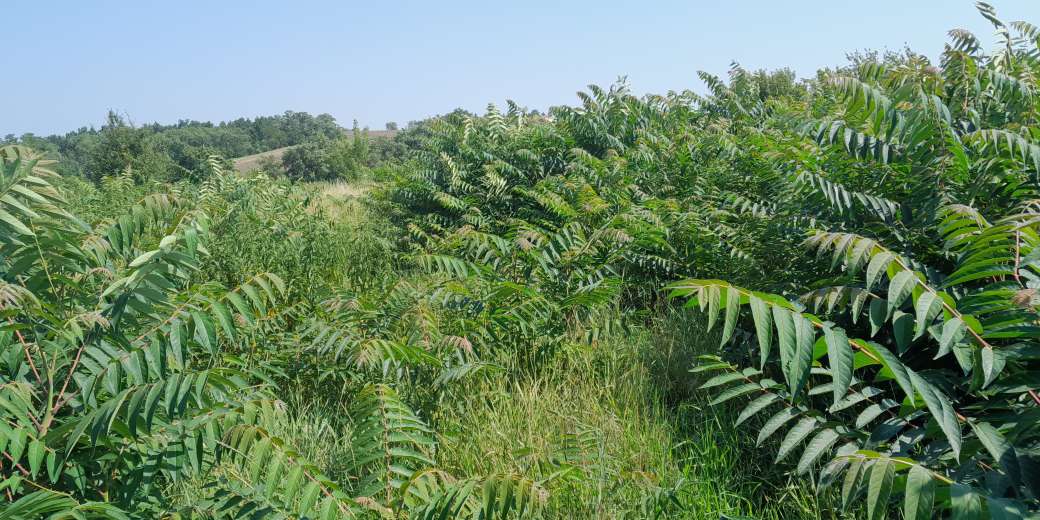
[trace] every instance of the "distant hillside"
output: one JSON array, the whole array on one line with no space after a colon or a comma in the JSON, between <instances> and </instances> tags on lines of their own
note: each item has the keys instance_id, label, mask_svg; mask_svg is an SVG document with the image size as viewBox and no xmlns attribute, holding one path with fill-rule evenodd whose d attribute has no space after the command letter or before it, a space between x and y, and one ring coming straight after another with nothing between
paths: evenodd
<instances>
[{"instance_id":1,"label":"distant hillside","mask_svg":"<svg viewBox=\"0 0 1040 520\"><path fill-rule=\"evenodd\" d=\"M233 164L236 171L243 173L255 170L265 158L280 162L286 150L293 148L295 146L286 146L254 154L244 156L233 159ZM391 138L399 131L395 130L368 130L368 135L373 138ZM352 130L344 130L344 134L348 137L352 135Z\"/></svg>"},{"instance_id":2,"label":"distant hillside","mask_svg":"<svg viewBox=\"0 0 1040 520\"><path fill-rule=\"evenodd\" d=\"M233 163L235 170L241 173L252 171L259 168L260 164L265 158L269 158L280 163L283 153L293 146L287 146L259 153L233 159Z\"/></svg>"},{"instance_id":3,"label":"distant hillside","mask_svg":"<svg viewBox=\"0 0 1040 520\"><path fill-rule=\"evenodd\" d=\"M170 179L189 177L205 169L208 157L213 153L226 157L241 157L315 140L320 137L335 138L344 131L331 115L288 111L280 115L244 118L218 123L182 119L174 124L153 123L139 126L133 124L120 114L109 112L105 124L99 128L87 127L61 135L39 136L28 134L0 138L0 144L21 144L42 152L59 161L58 169L62 174L84 176L95 180L124 171L128 166L139 176L155 176Z\"/></svg>"}]
</instances>

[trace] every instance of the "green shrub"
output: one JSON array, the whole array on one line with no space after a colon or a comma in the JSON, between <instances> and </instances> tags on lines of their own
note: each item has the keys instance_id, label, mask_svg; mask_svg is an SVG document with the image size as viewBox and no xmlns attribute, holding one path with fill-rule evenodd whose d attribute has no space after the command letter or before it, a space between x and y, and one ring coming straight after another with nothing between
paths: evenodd
<instances>
[{"instance_id":1,"label":"green shrub","mask_svg":"<svg viewBox=\"0 0 1040 520\"><path fill-rule=\"evenodd\" d=\"M351 137L341 137L330 139L322 137L317 140L304 143L284 151L282 162L286 177L295 181L329 181L339 179L351 180L359 178L368 169L370 161L368 130L360 130L355 123Z\"/></svg>"},{"instance_id":2,"label":"green shrub","mask_svg":"<svg viewBox=\"0 0 1040 520\"><path fill-rule=\"evenodd\" d=\"M721 321L723 354L702 359L698 372L720 372L702 385L718 392L715 403L750 398L738 423L761 413L771 416L758 432L758 443L779 437L777 462L793 462L799 475L818 471L820 488L837 487L846 506L864 504L868 518L887 518L900 502L903 518L1026 518L1040 510L1040 398L1037 393L1038 284L1036 180L1040 174L1035 86L1031 74L1035 42L1006 35L1006 50L994 56L983 55L971 34L955 31L940 68L928 67L915 55L890 67L874 62L829 76L821 86L821 104L795 126L778 124L775 113L731 112L771 136L768 146L789 173L769 202L740 201L740 210L809 231L805 244L836 272L803 281L804 293L769 294L718 280L691 279L671 284L672 297L687 298L708 315L708 326ZM1002 23L988 5L979 8L999 30L1031 34L1030 25ZM741 96L739 73L730 87L715 85L715 103Z\"/></svg>"}]
</instances>

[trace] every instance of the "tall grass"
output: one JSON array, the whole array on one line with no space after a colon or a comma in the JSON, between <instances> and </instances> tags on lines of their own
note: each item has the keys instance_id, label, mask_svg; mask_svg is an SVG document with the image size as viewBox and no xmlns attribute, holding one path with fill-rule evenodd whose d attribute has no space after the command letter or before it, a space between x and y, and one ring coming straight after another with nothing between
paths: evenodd
<instances>
[{"instance_id":1,"label":"tall grass","mask_svg":"<svg viewBox=\"0 0 1040 520\"><path fill-rule=\"evenodd\" d=\"M687 312L663 312L651 327L638 327L589 347L575 344L561 352L535 376L497 378L470 385L449 398L434 419L442 438L440 458L448 463L448 470L462 474L483 474L504 469L549 482L548 516L558 518L692 518L716 519L723 515L762 518L822 518L815 496L801 482L780 488L768 486L779 474L748 445L746 435L734 428L735 413L723 407L708 407L706 401L689 393L699 382L687 371L695 355L714 350L718 338L703 336L703 322Z\"/></svg>"}]
</instances>

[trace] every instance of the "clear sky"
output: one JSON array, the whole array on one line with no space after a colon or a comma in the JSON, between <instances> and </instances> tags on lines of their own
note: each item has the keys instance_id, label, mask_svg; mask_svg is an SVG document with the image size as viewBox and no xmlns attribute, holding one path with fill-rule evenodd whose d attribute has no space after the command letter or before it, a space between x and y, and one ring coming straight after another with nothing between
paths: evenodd
<instances>
[{"instance_id":1,"label":"clear sky","mask_svg":"<svg viewBox=\"0 0 1040 520\"><path fill-rule=\"evenodd\" d=\"M590 83L606 85L625 74L637 93L703 88L695 74L699 69L722 75L734 59L749 69L791 67L801 76L811 75L818 67L842 64L846 52L859 49L901 49L905 44L934 58L941 51L948 28L963 27L992 42L992 28L968 0L792 0L650 1L635 2L546 0L504 1L283 1L181 0L157 1L9 0L4 2L0 134L29 132L48 134L102 123L108 108L127 114L134 123L173 122L179 119L222 120L279 113L288 110L331 113L345 127L355 118L363 125L381 129L386 121L407 122L461 107L476 111L508 99L538 109L575 102L574 93ZM1005 21L1021 19L1040 24L1040 0L991 0Z\"/></svg>"}]
</instances>

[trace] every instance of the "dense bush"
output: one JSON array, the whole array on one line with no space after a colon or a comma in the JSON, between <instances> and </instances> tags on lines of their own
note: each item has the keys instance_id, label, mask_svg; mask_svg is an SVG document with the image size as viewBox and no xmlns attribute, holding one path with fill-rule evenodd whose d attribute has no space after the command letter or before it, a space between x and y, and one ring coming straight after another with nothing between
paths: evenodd
<instances>
[{"instance_id":1,"label":"dense bush","mask_svg":"<svg viewBox=\"0 0 1040 520\"><path fill-rule=\"evenodd\" d=\"M741 415L742 422L769 409L771 414L758 435L759 442L783 431L777 461L800 454L796 470L807 474L819 464L820 487L842 480L841 495L847 505L864 500L869 518L888 517L890 501L901 500L903 518L928 518L941 511L958 518L1022 518L1037 510L1040 487L1040 398L1037 394L1036 265L1037 197L1040 150L1033 141L1037 133L1034 28L1026 23L1003 24L988 5L979 8L1005 38L1001 53L987 57L971 34L955 30L940 68L913 54L896 64L867 63L823 77L808 112L757 102L742 85L753 80L737 70L732 86L714 85L715 101L730 105L722 117L752 125L769 148L749 147L748 135L723 134L748 153L773 155L782 176L768 199L738 199L737 209L807 233L805 244L837 272L817 275L791 298L746 289L717 280L688 280L672 285L673 296L690 298L713 322L724 313L723 345L738 331L742 306L751 307L752 323L725 352L696 370L723 370L703 386L724 388L715 402L746 396L754 397Z\"/></svg>"},{"instance_id":2,"label":"dense bush","mask_svg":"<svg viewBox=\"0 0 1040 520\"><path fill-rule=\"evenodd\" d=\"M311 364L309 344L281 343L278 334L293 332L292 322L308 319L307 300L297 300L280 276L266 272L240 278L231 290L204 275L203 264L228 217L245 210L293 232L319 224L292 210L307 205L278 187L224 174L218 165L194 198L165 194L148 195L117 216L90 226L65 211L66 204L47 179L54 176L49 163L21 147L0 148L5 195L2 252L6 267L3 305L7 321L1 334L3 368L0 432L6 469L0 487L14 500L1 511L5 517L32 518L49 515L126 518L126 511L142 518L178 514L256 515L258 507L267 512L329 518L392 510L435 516L444 511L523 511L538 507L538 484L508 474L456 480L433 468L431 431L389 385L359 381L352 416L358 419L350 442L355 455L342 489L275 434L285 420L285 404L277 399L277 380L337 364ZM198 481L203 499L189 502L170 502L164 487ZM348 366L367 367L383 352L378 341L370 354L367 338ZM295 267L279 264L301 288L325 282L309 279ZM337 312L356 313L341 325L347 330L365 314L348 306ZM352 344L359 339L337 334L336 339ZM237 231L250 231L252 224L234 224ZM318 240L316 248L331 246Z\"/></svg>"},{"instance_id":3,"label":"dense bush","mask_svg":"<svg viewBox=\"0 0 1040 520\"><path fill-rule=\"evenodd\" d=\"M297 181L327 181L340 179L347 180L355 180L364 174L367 169L373 165L370 150L370 141L367 130L360 130L356 123L349 137L342 136L331 139L322 137L314 141L310 141L286 150L282 157L282 166L287 178Z\"/></svg>"},{"instance_id":4,"label":"dense bush","mask_svg":"<svg viewBox=\"0 0 1040 520\"><path fill-rule=\"evenodd\" d=\"M772 409L758 436L760 444L782 429L778 462L798 454L797 473L819 470L820 490L843 476L842 499L849 507L864 501L870 518L887 517L890 501L902 500L904 517L921 519L939 511L958 517L1020 518L1039 507L1040 399L1037 395L1035 280L1040 273L1031 253L1037 231L1036 196L1040 171L1035 84L1036 29L1025 23L1004 24L985 3L979 8L1006 39L997 55L986 56L972 35L956 30L938 68L913 53L823 73L810 84L798 84L790 73L749 73L735 65L728 83L702 74L712 94L702 99L687 93L637 99L618 88L583 95L583 107L554 109L551 123L531 121L517 110L433 125L417 167L400 180L397 196L413 234L428 249L466 243L451 259L437 258L437 265L461 276L488 268L534 280L535 293L561 303L580 297L600 304L612 301L607 286L633 291L679 272L696 277L671 285L673 297L686 297L707 316L709 328L724 312L723 353L694 370L724 370L703 384L705 388L725 386L716 404L751 395L739 423ZM544 278L511 251L514 243L536 252L539 267L552 266L567 278ZM804 259L796 252L806 236L817 257ZM741 329L740 308L749 305L753 322ZM722 275L768 293L710 279Z\"/></svg>"}]
</instances>

